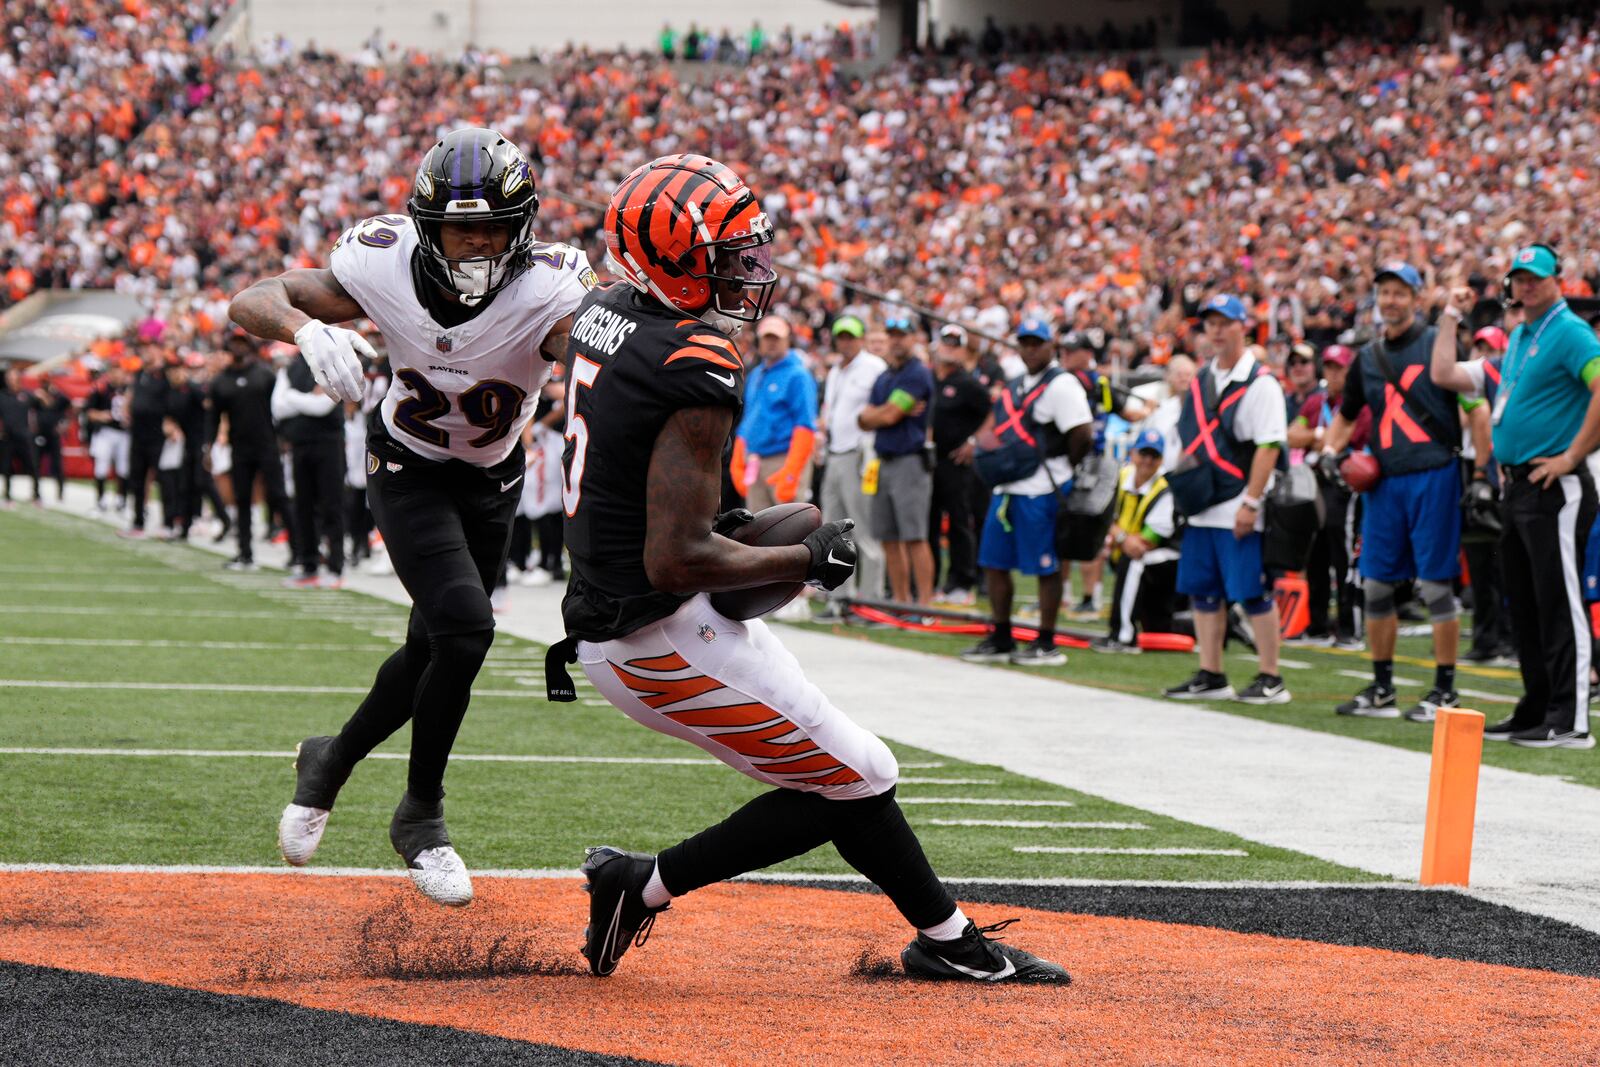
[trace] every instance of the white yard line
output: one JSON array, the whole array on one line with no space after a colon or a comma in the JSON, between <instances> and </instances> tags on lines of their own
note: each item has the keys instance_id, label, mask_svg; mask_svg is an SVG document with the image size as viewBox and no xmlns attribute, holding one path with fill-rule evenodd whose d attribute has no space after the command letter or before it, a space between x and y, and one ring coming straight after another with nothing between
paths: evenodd
<instances>
[{"instance_id":1,"label":"white yard line","mask_svg":"<svg viewBox=\"0 0 1600 1067\"><path fill-rule=\"evenodd\" d=\"M62 689L67 690L157 691L314 695L366 695L371 686L291 686L212 683L150 682L116 682L94 681L0 679L0 688ZM532 699L541 695L532 690L480 690L473 690L473 697L501 697L521 699Z\"/></svg>"},{"instance_id":2,"label":"white yard line","mask_svg":"<svg viewBox=\"0 0 1600 1067\"><path fill-rule=\"evenodd\" d=\"M945 819L931 818L918 820L918 824L945 827L972 827L1018 829L1126 830L1149 830L1149 825L1137 822L1091 821L998 820L976 819Z\"/></svg>"},{"instance_id":3,"label":"white yard line","mask_svg":"<svg viewBox=\"0 0 1600 1067\"><path fill-rule=\"evenodd\" d=\"M1238 857L1248 857L1249 853L1241 849L1168 848L1136 848L1049 846L1013 846L1012 851L1018 853L1033 854L1089 855L1196 857L1203 856Z\"/></svg>"},{"instance_id":4,"label":"white yard line","mask_svg":"<svg viewBox=\"0 0 1600 1067\"><path fill-rule=\"evenodd\" d=\"M928 777L901 777L897 780L899 785L961 786L972 785L999 785L998 780L989 778L950 778Z\"/></svg>"},{"instance_id":5,"label":"white yard line","mask_svg":"<svg viewBox=\"0 0 1600 1067\"><path fill-rule=\"evenodd\" d=\"M898 797L898 802L902 805L960 805L1016 807L1074 807L1076 802L1066 800L953 797L918 797Z\"/></svg>"},{"instance_id":6,"label":"white yard line","mask_svg":"<svg viewBox=\"0 0 1600 1067\"><path fill-rule=\"evenodd\" d=\"M295 753L291 750L152 749L45 747L0 747L0 755L25 755L132 758L197 758L294 759ZM647 757L477 754L456 752L449 757L452 762L556 764L597 764L687 766L717 765L718 761L711 758L676 757ZM376 760L407 761L408 753L374 752L365 758Z\"/></svg>"},{"instance_id":7,"label":"white yard line","mask_svg":"<svg viewBox=\"0 0 1600 1067\"><path fill-rule=\"evenodd\" d=\"M297 642L248 642L113 638L80 638L7 636L0 640L0 647L8 645L24 645L49 647L142 648L165 648L240 651L369 651L392 650L394 645L381 643L347 644Z\"/></svg>"},{"instance_id":8,"label":"white yard line","mask_svg":"<svg viewBox=\"0 0 1600 1067\"><path fill-rule=\"evenodd\" d=\"M1039 877L1007 878L980 876L944 875L943 881L965 885L986 885L1077 888L1114 887L1168 889L1303 891L1334 890L1393 890L1425 892L1452 892L1447 888L1423 888L1412 884L1376 881L1360 882L1268 881L1161 881ZM113 874L157 877L203 875L274 875L292 877L408 877L408 872L400 868L250 866L15 863L0 863L0 874ZM762 871L741 876L734 880L767 883L824 882L861 884L869 880L857 873ZM473 869L473 878L534 879L575 879L582 876L576 868Z\"/></svg>"},{"instance_id":9,"label":"white yard line","mask_svg":"<svg viewBox=\"0 0 1600 1067\"><path fill-rule=\"evenodd\" d=\"M23 584L4 582L0 588L8 592L44 592L60 594L107 595L196 595L217 596L217 590L209 584L202 586L144 585L109 585Z\"/></svg>"}]
</instances>

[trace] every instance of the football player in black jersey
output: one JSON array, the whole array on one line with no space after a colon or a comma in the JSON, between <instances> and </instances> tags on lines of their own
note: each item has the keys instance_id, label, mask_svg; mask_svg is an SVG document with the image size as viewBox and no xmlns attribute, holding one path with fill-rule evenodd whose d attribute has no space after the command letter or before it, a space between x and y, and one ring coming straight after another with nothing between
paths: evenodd
<instances>
[{"instance_id":1,"label":"football player in black jersey","mask_svg":"<svg viewBox=\"0 0 1600 1067\"><path fill-rule=\"evenodd\" d=\"M464 905L473 898L469 873L447 834L443 816L444 768L495 629L489 593L504 564L524 470L520 439L550 364L564 357L573 311L595 279L580 251L563 245L537 245L532 234L539 201L524 153L490 129L454 130L428 151L417 173L407 216L377 216L348 229L330 252L329 269L298 269L258 282L234 298L229 315L253 335L298 344L321 390L336 400L361 400L366 385L357 352L373 353L359 333L325 324L368 317L383 332L395 375L368 432L368 499L394 568L414 602L404 645L380 666L370 692L336 737L308 737L298 748L296 793L280 819L279 844L287 862L306 864L320 841L336 796L355 764L407 722L413 722L407 787L390 825L390 839L420 891L441 904Z\"/></svg>"},{"instance_id":2,"label":"football player in black jersey","mask_svg":"<svg viewBox=\"0 0 1600 1067\"><path fill-rule=\"evenodd\" d=\"M753 193L728 167L703 156L676 154L634 170L613 195L604 228L611 256L627 281L590 293L575 315L569 342L564 500L573 572L563 608L569 639L551 652L551 667L574 654L597 689L622 711L648 727L694 743L752 778L775 787L714 826L652 857L605 846L590 848L583 866L592 900L584 953L594 975L610 975L630 943L640 943L673 896L809 852L830 840L849 863L881 887L918 933L901 957L909 972L930 978L1068 982L1065 970L990 937L964 916L930 867L894 796L899 767L887 747L833 706L761 620L735 621L716 611L707 593L804 580L832 590L847 579L856 565L849 519L824 524L797 546L749 547L723 535L750 518L748 511L717 516L723 452L742 405L743 368L731 334L766 311L776 279L770 260L771 228Z\"/></svg>"}]
</instances>

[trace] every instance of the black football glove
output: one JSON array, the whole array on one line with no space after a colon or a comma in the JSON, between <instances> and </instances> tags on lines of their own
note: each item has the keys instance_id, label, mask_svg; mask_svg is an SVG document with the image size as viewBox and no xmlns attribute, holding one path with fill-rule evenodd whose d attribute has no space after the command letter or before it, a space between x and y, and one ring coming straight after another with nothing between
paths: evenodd
<instances>
[{"instance_id":1,"label":"black football glove","mask_svg":"<svg viewBox=\"0 0 1600 1067\"><path fill-rule=\"evenodd\" d=\"M746 508L734 508L715 516L713 527L713 533L723 536L732 537L735 531L754 520L754 514Z\"/></svg>"},{"instance_id":2,"label":"black football glove","mask_svg":"<svg viewBox=\"0 0 1600 1067\"><path fill-rule=\"evenodd\" d=\"M855 544L847 535L854 525L854 520L846 519L823 524L802 542L811 552L811 565L807 573L807 583L831 591L844 583L855 571L857 560L857 550Z\"/></svg>"}]
</instances>

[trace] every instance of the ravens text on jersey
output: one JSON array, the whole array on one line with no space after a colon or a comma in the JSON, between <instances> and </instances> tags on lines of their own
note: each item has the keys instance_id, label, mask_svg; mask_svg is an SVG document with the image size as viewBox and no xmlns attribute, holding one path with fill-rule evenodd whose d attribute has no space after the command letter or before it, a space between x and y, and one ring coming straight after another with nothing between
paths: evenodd
<instances>
[{"instance_id":1,"label":"ravens text on jersey","mask_svg":"<svg viewBox=\"0 0 1600 1067\"><path fill-rule=\"evenodd\" d=\"M736 421L742 406L745 369L735 346L719 329L660 304L626 285L616 284L591 292L577 312L569 344L567 415L563 461L567 544L574 575L562 610L570 636L595 642L621 636L670 614L688 598L653 589L645 571L646 485L655 441L673 412L692 407L728 407Z\"/></svg>"}]
</instances>

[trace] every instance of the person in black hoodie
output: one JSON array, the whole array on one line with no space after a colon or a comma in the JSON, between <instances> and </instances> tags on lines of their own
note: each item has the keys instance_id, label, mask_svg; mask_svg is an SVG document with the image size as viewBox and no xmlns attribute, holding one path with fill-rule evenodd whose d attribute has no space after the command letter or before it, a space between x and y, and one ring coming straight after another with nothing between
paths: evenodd
<instances>
[{"instance_id":1,"label":"person in black hoodie","mask_svg":"<svg viewBox=\"0 0 1600 1067\"><path fill-rule=\"evenodd\" d=\"M213 380L210 388L211 412L206 435L207 447L217 439L222 420L227 419L228 441L232 451L232 467L239 554L224 566L234 570L254 570L251 517L254 485L258 474L264 481L268 506L274 514L286 518L290 513L277 435L271 414L271 398L277 376L259 357L259 342L241 331L234 331L225 342L231 362ZM298 559L290 529L291 558Z\"/></svg>"},{"instance_id":2,"label":"person in black hoodie","mask_svg":"<svg viewBox=\"0 0 1600 1067\"><path fill-rule=\"evenodd\" d=\"M320 584L331 589L341 587L344 564L344 538L345 422L342 406L318 386L303 354L278 373L272 399L272 412L279 421L280 433L290 443L292 476L294 481L292 541L297 547L297 573L287 581L292 586L304 588L319 586L319 568L325 547L328 576Z\"/></svg>"},{"instance_id":3,"label":"person in black hoodie","mask_svg":"<svg viewBox=\"0 0 1600 1067\"><path fill-rule=\"evenodd\" d=\"M43 379L33 397L34 430L39 459L38 468L41 476L47 459L58 488L58 502L64 498L65 476L63 460L61 425L74 408L69 398L55 390L48 379Z\"/></svg>"},{"instance_id":4,"label":"person in black hoodie","mask_svg":"<svg viewBox=\"0 0 1600 1067\"><path fill-rule=\"evenodd\" d=\"M154 345L145 349L143 366L132 378L129 395L129 428L130 446L129 483L134 510L130 528L121 532L123 536L137 538L145 536L146 513L149 479L159 471L161 452L165 442L164 423L167 413L169 387L164 366L164 354ZM174 502L163 500L163 506L170 516L173 512Z\"/></svg>"},{"instance_id":5,"label":"person in black hoodie","mask_svg":"<svg viewBox=\"0 0 1600 1067\"><path fill-rule=\"evenodd\" d=\"M4 388L0 390L0 471L5 477L5 501L9 504L12 498L11 485L14 463L21 463L22 472L34 479L34 501L40 500L37 458L35 446L30 395L21 388L21 371L13 367L4 372Z\"/></svg>"}]
</instances>

